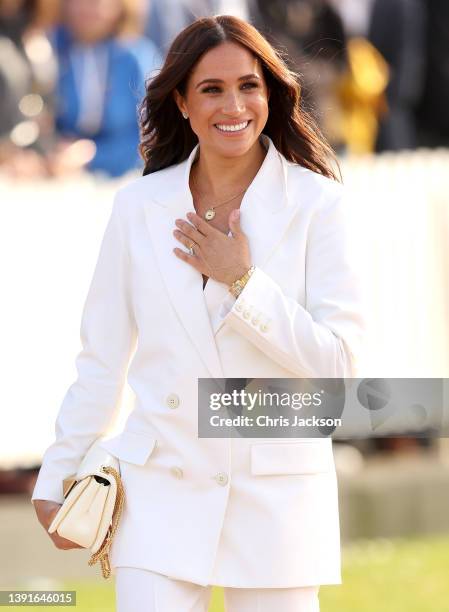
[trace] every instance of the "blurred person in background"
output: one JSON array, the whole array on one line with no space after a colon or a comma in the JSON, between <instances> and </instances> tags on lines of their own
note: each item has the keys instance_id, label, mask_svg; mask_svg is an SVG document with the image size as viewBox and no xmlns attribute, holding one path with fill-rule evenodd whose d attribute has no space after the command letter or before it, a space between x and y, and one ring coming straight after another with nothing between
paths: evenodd
<instances>
[{"instance_id":1,"label":"blurred person in background","mask_svg":"<svg viewBox=\"0 0 449 612\"><path fill-rule=\"evenodd\" d=\"M146 0L146 18L145 33L157 46L162 56L165 56L168 48L179 31L194 21L197 16L205 16L213 13L213 4L212 0Z\"/></svg>"},{"instance_id":2,"label":"blurred person in background","mask_svg":"<svg viewBox=\"0 0 449 612\"><path fill-rule=\"evenodd\" d=\"M190 24L199 17L217 14L227 14L236 16L243 19L249 19L249 4L256 0L145 0L146 8L146 22L145 33L157 46L161 54L165 56L169 46L179 31Z\"/></svg>"},{"instance_id":3,"label":"blurred person in background","mask_svg":"<svg viewBox=\"0 0 449 612\"><path fill-rule=\"evenodd\" d=\"M253 21L276 46L280 45L286 49L291 59L291 67L301 72L303 77L304 97L304 105L314 116L327 138L335 149L340 150L344 143L340 127L341 123L340 118L341 110L338 98L338 84L347 67L346 38L342 21L340 16L328 0L255 0L252 13Z\"/></svg>"},{"instance_id":4,"label":"blurred person in background","mask_svg":"<svg viewBox=\"0 0 449 612\"><path fill-rule=\"evenodd\" d=\"M339 130L346 152L352 154L365 154L374 152L379 129L379 123L387 112L386 91L390 76L388 64L383 56L368 39L374 0L329 0L330 4L341 18L347 41L347 68L337 84L337 95L340 105L340 113L337 117L338 125L334 128Z\"/></svg>"},{"instance_id":5,"label":"blurred person in background","mask_svg":"<svg viewBox=\"0 0 449 612\"><path fill-rule=\"evenodd\" d=\"M56 19L56 2L33 0L0 0L0 168L3 173L18 177L27 176L31 178L48 174L46 155L53 144L52 95L56 73L56 64L49 41L45 33L45 27L51 25Z\"/></svg>"},{"instance_id":6,"label":"blurred person in background","mask_svg":"<svg viewBox=\"0 0 449 612\"><path fill-rule=\"evenodd\" d=\"M421 99L417 109L418 135L418 145L426 147L449 147L449 4L448 0L422 0L423 6L427 12L426 37L426 66Z\"/></svg>"},{"instance_id":7,"label":"blurred person in background","mask_svg":"<svg viewBox=\"0 0 449 612\"><path fill-rule=\"evenodd\" d=\"M370 153L375 151L380 121L387 111L386 90L389 80L389 68L387 63L380 52L363 36L350 37L347 44L348 62L348 67L339 84L338 93L342 111L340 119L340 130L346 146L346 152L355 155Z\"/></svg>"},{"instance_id":8,"label":"blurred person in background","mask_svg":"<svg viewBox=\"0 0 449 612\"><path fill-rule=\"evenodd\" d=\"M341 17L346 34L348 38L357 37L367 37L371 17L372 7L374 0L329 0L329 2Z\"/></svg>"},{"instance_id":9,"label":"blurred person in background","mask_svg":"<svg viewBox=\"0 0 449 612\"><path fill-rule=\"evenodd\" d=\"M385 59L388 64L390 77L386 91L387 111L380 120L375 151L411 149L417 146L415 110L423 92L425 71L425 13L422 0L375 0L372 9L368 38Z\"/></svg>"},{"instance_id":10,"label":"blurred person in background","mask_svg":"<svg viewBox=\"0 0 449 612\"><path fill-rule=\"evenodd\" d=\"M137 115L137 107L144 92L145 77L152 77L163 62L154 44L140 34L143 12L143 6L139 0L62 0L62 24L54 32L53 40L58 60L58 73L56 108L56 129L63 138L53 161L55 172L63 173L78 166L86 166L89 171L98 171L114 178L142 165L138 153L139 133Z\"/></svg>"}]
</instances>

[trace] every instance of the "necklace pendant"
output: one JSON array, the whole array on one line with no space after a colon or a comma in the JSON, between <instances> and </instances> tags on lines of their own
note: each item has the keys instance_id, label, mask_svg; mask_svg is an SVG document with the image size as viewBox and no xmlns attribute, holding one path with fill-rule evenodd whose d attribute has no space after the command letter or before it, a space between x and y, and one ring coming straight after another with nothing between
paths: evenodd
<instances>
[{"instance_id":1,"label":"necklace pendant","mask_svg":"<svg viewBox=\"0 0 449 612\"><path fill-rule=\"evenodd\" d=\"M215 212L213 209L208 209L205 214L204 217L207 221L211 220L214 218L216 213Z\"/></svg>"}]
</instances>

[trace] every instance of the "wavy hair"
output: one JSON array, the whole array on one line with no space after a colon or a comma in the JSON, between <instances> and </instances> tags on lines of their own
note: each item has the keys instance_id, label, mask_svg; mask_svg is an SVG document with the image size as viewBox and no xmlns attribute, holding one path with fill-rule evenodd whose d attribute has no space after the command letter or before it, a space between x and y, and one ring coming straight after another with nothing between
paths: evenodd
<instances>
[{"instance_id":1,"label":"wavy hair","mask_svg":"<svg viewBox=\"0 0 449 612\"><path fill-rule=\"evenodd\" d=\"M255 27L243 20L233 16L219 15L198 19L179 33L172 43L160 72L151 80L147 80L146 93L140 107L140 125L141 139L139 150L145 164L143 174L146 175L183 161L188 157L198 140L188 121L183 120L173 96L175 88L184 96L189 77L194 67L205 52L225 42L232 42L242 45L260 60L263 72L270 93L269 102L269 114L263 133L271 138L275 146L286 159L334 180L340 180L333 168L333 164L339 169L335 153L321 132L313 118L302 106L300 75L289 67L281 51L275 49Z\"/></svg>"}]
</instances>

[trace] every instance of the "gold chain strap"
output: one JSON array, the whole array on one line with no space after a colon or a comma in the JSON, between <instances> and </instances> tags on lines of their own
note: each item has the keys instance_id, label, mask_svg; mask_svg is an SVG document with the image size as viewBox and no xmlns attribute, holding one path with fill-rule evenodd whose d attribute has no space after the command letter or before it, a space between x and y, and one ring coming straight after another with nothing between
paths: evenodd
<instances>
[{"instance_id":1,"label":"gold chain strap","mask_svg":"<svg viewBox=\"0 0 449 612\"><path fill-rule=\"evenodd\" d=\"M104 579L109 578L111 571L109 559L109 551L122 513L125 497L124 487L123 486L120 475L116 469L111 467L103 467L102 471L113 476L117 484L117 490L112 519L112 524L109 526L108 531L103 542L97 552L93 554L88 562L89 566L94 565L99 559L101 564L102 572Z\"/></svg>"}]
</instances>

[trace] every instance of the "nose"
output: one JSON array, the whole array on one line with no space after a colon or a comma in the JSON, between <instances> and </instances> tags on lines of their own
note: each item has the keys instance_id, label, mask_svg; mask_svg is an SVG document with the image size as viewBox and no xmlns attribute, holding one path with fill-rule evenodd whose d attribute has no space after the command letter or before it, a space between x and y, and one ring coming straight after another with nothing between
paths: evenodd
<instances>
[{"instance_id":1,"label":"nose","mask_svg":"<svg viewBox=\"0 0 449 612\"><path fill-rule=\"evenodd\" d=\"M231 115L237 115L244 111L244 103L241 97L239 92L229 92L226 96L224 103L223 109L223 113Z\"/></svg>"}]
</instances>

